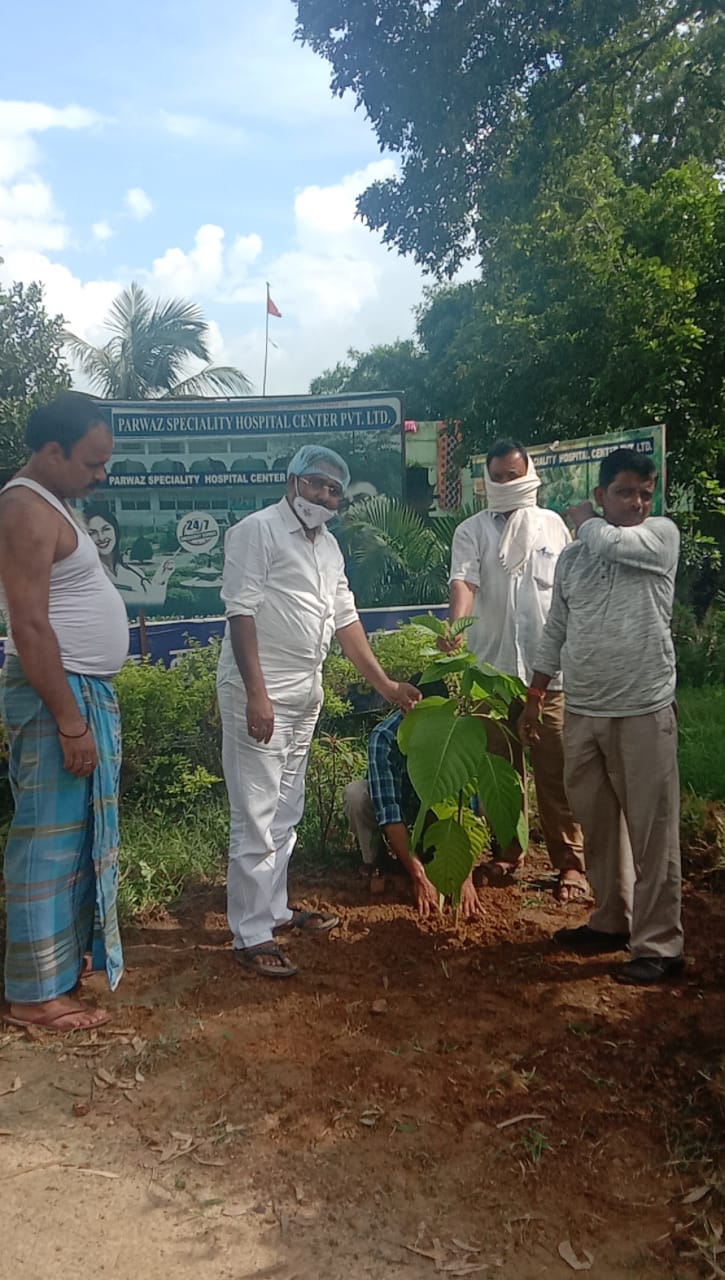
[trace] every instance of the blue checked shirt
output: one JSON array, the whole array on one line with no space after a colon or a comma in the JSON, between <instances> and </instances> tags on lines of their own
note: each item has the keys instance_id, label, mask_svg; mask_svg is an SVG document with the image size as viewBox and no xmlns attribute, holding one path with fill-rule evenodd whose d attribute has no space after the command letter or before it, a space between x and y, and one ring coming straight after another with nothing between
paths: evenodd
<instances>
[{"instance_id":1,"label":"blue checked shirt","mask_svg":"<svg viewBox=\"0 0 725 1280\"><path fill-rule=\"evenodd\" d=\"M397 732L402 719L402 712L398 710L391 714L377 725L371 732L368 747L368 788L378 825L405 822L403 811L403 785L406 765L397 743Z\"/></svg>"}]
</instances>

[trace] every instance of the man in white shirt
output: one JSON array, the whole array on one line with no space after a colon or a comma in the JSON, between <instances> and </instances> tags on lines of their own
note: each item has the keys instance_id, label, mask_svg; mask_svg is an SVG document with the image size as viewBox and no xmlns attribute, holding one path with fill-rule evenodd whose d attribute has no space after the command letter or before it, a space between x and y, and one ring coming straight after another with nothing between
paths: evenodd
<instances>
[{"instance_id":1,"label":"man in white shirt","mask_svg":"<svg viewBox=\"0 0 725 1280\"><path fill-rule=\"evenodd\" d=\"M477 619L467 634L469 646L479 661L529 683L534 667L534 658L550 608L555 569L559 555L571 540L560 516L537 505L537 494L541 483L524 446L518 441L500 440L487 455L486 479L487 509L462 522L454 534L451 556L450 587L450 621L470 615ZM540 823L551 861L558 872L556 895L561 902L587 900L591 895L584 868L584 851L582 831L571 815L564 788L563 725L564 712L561 678L558 674L551 681L543 706L540 734L531 751ZM516 722L521 706L516 705L508 728L489 721L489 749L510 759L522 778L525 804L527 787L524 754L516 732ZM517 841L487 865L488 881L501 886L511 882L524 857Z\"/></svg>"},{"instance_id":2,"label":"man in white shirt","mask_svg":"<svg viewBox=\"0 0 725 1280\"><path fill-rule=\"evenodd\" d=\"M274 938L290 928L318 934L334 927L339 919L333 914L290 909L287 900L287 871L304 805L304 783L310 744L322 701L321 669L334 635L346 655L380 695L407 711L421 696L413 686L391 680L374 658L348 585L340 547L324 525L336 512L350 479L345 460L328 448L304 445L289 463L287 493L280 503L246 517L230 529L226 538L222 595L228 620L220 657L218 689L223 728L223 764L231 811L227 918L234 937L235 959L260 975L285 978L298 971Z\"/></svg>"},{"instance_id":3,"label":"man in white shirt","mask_svg":"<svg viewBox=\"0 0 725 1280\"><path fill-rule=\"evenodd\" d=\"M624 982L645 986L681 974L685 966L680 908L681 886L675 652L670 628L679 550L679 531L671 520L650 515L658 477L652 459L624 447L604 458L594 496L604 515L600 517L588 501L568 511L577 539L562 555L557 569L551 610L539 647L520 730L525 741L537 740L539 705L546 696L551 674L562 667L567 703L565 728L567 792L586 834L596 908L587 924L557 931L553 939L559 946L584 954L616 952L630 946L632 959L617 976Z\"/></svg>"}]
</instances>

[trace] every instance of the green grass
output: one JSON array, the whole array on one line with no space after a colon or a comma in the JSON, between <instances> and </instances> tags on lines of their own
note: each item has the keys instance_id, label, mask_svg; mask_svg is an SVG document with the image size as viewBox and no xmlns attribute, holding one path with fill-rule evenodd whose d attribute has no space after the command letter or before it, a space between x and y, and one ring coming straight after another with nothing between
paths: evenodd
<instances>
[{"instance_id":1,"label":"green grass","mask_svg":"<svg viewBox=\"0 0 725 1280\"><path fill-rule=\"evenodd\" d=\"M725 801L725 685L696 688L683 688L678 691L681 784L684 791L692 791L703 799Z\"/></svg>"},{"instance_id":2,"label":"green grass","mask_svg":"<svg viewBox=\"0 0 725 1280\"><path fill-rule=\"evenodd\" d=\"M122 920L154 908L170 906L192 883L219 880L225 876L229 826L225 797L208 798L193 811L181 816L143 812L140 808L123 807L121 818L121 840L119 910Z\"/></svg>"}]
</instances>

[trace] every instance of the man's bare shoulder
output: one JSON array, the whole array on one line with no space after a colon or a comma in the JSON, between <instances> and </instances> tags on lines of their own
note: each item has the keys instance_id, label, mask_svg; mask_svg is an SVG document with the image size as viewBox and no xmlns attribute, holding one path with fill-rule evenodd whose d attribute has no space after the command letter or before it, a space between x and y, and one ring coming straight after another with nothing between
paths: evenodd
<instances>
[{"instance_id":1,"label":"man's bare shoulder","mask_svg":"<svg viewBox=\"0 0 725 1280\"><path fill-rule=\"evenodd\" d=\"M47 559L52 562L62 530L62 516L37 493L25 486L14 486L0 493L0 555L5 563L5 573L9 563L15 565L19 570L30 563L37 564Z\"/></svg>"},{"instance_id":2,"label":"man's bare shoulder","mask_svg":"<svg viewBox=\"0 0 725 1280\"><path fill-rule=\"evenodd\" d=\"M27 523L38 524L49 529L57 528L60 517L59 513L39 494L25 485L15 485L0 491L0 527Z\"/></svg>"}]
</instances>

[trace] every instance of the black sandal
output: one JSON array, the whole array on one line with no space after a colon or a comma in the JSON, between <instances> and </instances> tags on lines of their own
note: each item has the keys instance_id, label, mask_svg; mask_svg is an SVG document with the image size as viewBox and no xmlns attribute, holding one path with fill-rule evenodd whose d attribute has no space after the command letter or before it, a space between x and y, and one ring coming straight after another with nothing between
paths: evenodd
<instances>
[{"instance_id":1,"label":"black sandal","mask_svg":"<svg viewBox=\"0 0 725 1280\"><path fill-rule=\"evenodd\" d=\"M294 976L299 972L298 967L290 959L279 945L273 941L269 941L245 948L234 948L233 953L235 959L242 967L247 968L262 976L273 978L286 978ZM265 956L284 962L281 964L265 963Z\"/></svg>"},{"instance_id":2,"label":"black sandal","mask_svg":"<svg viewBox=\"0 0 725 1280\"><path fill-rule=\"evenodd\" d=\"M331 930L340 924L340 919L337 914L312 910L304 910L296 908L290 908L293 913L291 920L274 928L273 933L278 934L294 930L309 934L321 934ZM313 921L320 921L316 924L310 922Z\"/></svg>"}]
</instances>

